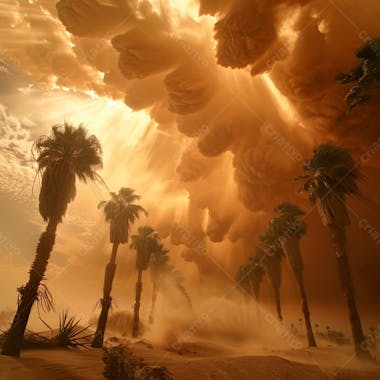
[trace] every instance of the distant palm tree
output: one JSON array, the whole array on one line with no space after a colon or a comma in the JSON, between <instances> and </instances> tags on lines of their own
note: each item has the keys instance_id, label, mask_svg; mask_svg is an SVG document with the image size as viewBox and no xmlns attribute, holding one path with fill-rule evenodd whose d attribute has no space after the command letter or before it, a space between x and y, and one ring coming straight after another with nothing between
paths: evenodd
<instances>
[{"instance_id":1,"label":"distant palm tree","mask_svg":"<svg viewBox=\"0 0 380 380\"><path fill-rule=\"evenodd\" d=\"M119 245L124 244L128 242L130 226L138 219L141 213L148 214L143 207L134 203L140 199L140 196L136 195L132 189L128 188L121 188L118 193L110 193L111 199L107 201L102 201L98 207L103 209L106 221L110 223L110 241L113 245L110 261L106 266L103 291L103 297L101 301L102 308L98 322L95 336L92 343L92 347L101 348L103 345L103 340L107 322L109 310L112 302L111 293L113 281L116 269L116 258Z\"/></svg>"},{"instance_id":2,"label":"distant palm tree","mask_svg":"<svg viewBox=\"0 0 380 380\"><path fill-rule=\"evenodd\" d=\"M282 321L282 313L280 293L281 286L282 280L282 272L281 263L283 255L282 249L277 239L272 232L268 229L266 233L260 237L261 242L263 246L262 250L259 249L258 252L263 258L263 262L265 270L269 278L271 284L274 290L275 296L276 308L279 320Z\"/></svg>"},{"instance_id":3,"label":"distant palm tree","mask_svg":"<svg viewBox=\"0 0 380 380\"><path fill-rule=\"evenodd\" d=\"M38 172L43 176L39 198L39 211L45 222L49 222L46 229L42 234L37 247L35 259L29 272L29 281L24 287L20 288L21 297L16 314L2 349L3 355L19 356L25 330L32 307L38 296L38 288L45 274L51 252L54 246L57 227L62 221L69 203L74 200L76 193L76 179L86 182L102 182L95 169L102 165L102 151L98 139L94 136L88 136L88 131L81 126L76 128L67 123L60 125L53 126L51 135L38 138L33 146L33 150L37 155Z\"/></svg>"},{"instance_id":4,"label":"distant palm tree","mask_svg":"<svg viewBox=\"0 0 380 380\"><path fill-rule=\"evenodd\" d=\"M248 302L248 298L252 296L250 284L250 269L251 269L249 264L245 265L240 266L235 276L235 280L236 288L241 291L241 292L245 297L246 302Z\"/></svg>"},{"instance_id":5,"label":"distant palm tree","mask_svg":"<svg viewBox=\"0 0 380 380\"><path fill-rule=\"evenodd\" d=\"M169 260L169 250L165 248L162 244L159 244L157 248L152 256L150 264L150 268L153 288L152 293L152 297L151 310L149 316L149 321L151 325L154 320L155 307L158 293L159 291L161 279L162 274L168 264Z\"/></svg>"},{"instance_id":6,"label":"distant palm tree","mask_svg":"<svg viewBox=\"0 0 380 380\"><path fill-rule=\"evenodd\" d=\"M235 278L235 282L240 290L243 290L243 294L247 297L248 296L252 297L256 301L257 319L258 321L260 318L260 308L259 304L260 300L260 287L262 282L264 278L265 271L263 265L263 257L261 254L260 250L256 255L249 258L249 262L246 266L241 266L236 274Z\"/></svg>"},{"instance_id":7,"label":"distant palm tree","mask_svg":"<svg viewBox=\"0 0 380 380\"><path fill-rule=\"evenodd\" d=\"M251 257L249 262L250 272L250 286L252 294L257 304L259 304L260 294L260 287L264 277L265 271L263 267L263 260L262 251L258 250L257 251L256 255Z\"/></svg>"},{"instance_id":8,"label":"distant palm tree","mask_svg":"<svg viewBox=\"0 0 380 380\"><path fill-rule=\"evenodd\" d=\"M256 302L257 318L258 322L260 319L260 288L265 274L265 270L264 268L262 252L258 249L255 256L251 256L249 264L250 270L250 286L252 294Z\"/></svg>"},{"instance_id":9,"label":"distant palm tree","mask_svg":"<svg viewBox=\"0 0 380 380\"><path fill-rule=\"evenodd\" d=\"M170 263L169 250L165 248L162 244L158 244L156 250L152 254L150 262L150 269L153 287L151 309L149 317L149 322L152 324L154 320L155 307L159 291L170 281L170 285L174 285L178 290L182 294L191 307L191 300L183 284L183 277Z\"/></svg>"},{"instance_id":10,"label":"distant palm tree","mask_svg":"<svg viewBox=\"0 0 380 380\"><path fill-rule=\"evenodd\" d=\"M148 269L152 253L157 250L157 246L160 239L156 231L152 227L148 226L138 227L138 233L132 236L132 240L131 247L136 250L136 268L138 272L138 276L136 286L136 297L134 309L134 315L132 336L136 338L139 334L139 314L141 297L142 289L142 274L144 270Z\"/></svg>"},{"instance_id":11,"label":"distant palm tree","mask_svg":"<svg viewBox=\"0 0 380 380\"><path fill-rule=\"evenodd\" d=\"M265 271L263 267L263 258L262 251L259 249L257 254L249 259L249 263L245 266L241 266L235 276L235 282L240 289L243 290L243 294L248 295L254 299L258 305L259 301L260 286L264 277Z\"/></svg>"},{"instance_id":12,"label":"distant palm tree","mask_svg":"<svg viewBox=\"0 0 380 380\"><path fill-rule=\"evenodd\" d=\"M305 320L306 328L308 339L308 343L310 347L316 347L316 343L311 324L309 307L304 283L303 272L304 267L300 247L300 237L306 233L306 224L300 217L304 215L305 213L295 205L285 202L275 208L276 216L270 223L270 227L274 233L278 238L282 248L288 259L292 270L296 278L300 292L302 303L302 308Z\"/></svg>"},{"instance_id":13,"label":"distant palm tree","mask_svg":"<svg viewBox=\"0 0 380 380\"><path fill-rule=\"evenodd\" d=\"M354 289L347 252L347 245L345 228L350 222L346 204L346 196L359 194L358 181L360 177L358 166L354 161L348 151L329 143L322 145L315 149L313 157L305 163L304 169L305 175L299 178L305 181L299 192L307 192L312 203L317 205L323 224L328 227L333 248L334 248L338 265L338 269L343 291L349 310L349 315L356 354L365 357L369 355L363 348L364 336L361 322L355 299Z\"/></svg>"}]
</instances>

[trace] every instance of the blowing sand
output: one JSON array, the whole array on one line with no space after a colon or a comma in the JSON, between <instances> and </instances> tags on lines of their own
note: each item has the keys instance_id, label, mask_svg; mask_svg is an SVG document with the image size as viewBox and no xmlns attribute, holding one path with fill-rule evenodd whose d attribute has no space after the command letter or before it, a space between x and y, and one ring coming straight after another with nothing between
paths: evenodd
<instances>
[{"instance_id":1,"label":"blowing sand","mask_svg":"<svg viewBox=\"0 0 380 380\"><path fill-rule=\"evenodd\" d=\"M212 347L205 344L194 344L186 348L181 354L139 342L130 346L136 355L143 358L150 365L167 366L177 380L329 380L333 379L342 380L380 380L380 372L375 365L358 363L352 356L352 347L338 348L333 347L317 349L307 349L285 352L264 352L253 355L242 355L234 352L224 347ZM26 350L22 352L22 357L18 359L0 356L0 380L6 380L91 380L102 379L103 366L101 350L87 349L79 350Z\"/></svg>"}]
</instances>

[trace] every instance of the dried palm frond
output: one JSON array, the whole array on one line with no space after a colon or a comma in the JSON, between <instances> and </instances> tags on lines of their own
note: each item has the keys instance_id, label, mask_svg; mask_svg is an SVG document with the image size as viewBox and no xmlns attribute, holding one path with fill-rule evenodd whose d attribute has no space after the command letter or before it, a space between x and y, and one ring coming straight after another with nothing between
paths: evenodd
<instances>
[{"instance_id":1,"label":"dried palm frond","mask_svg":"<svg viewBox=\"0 0 380 380\"><path fill-rule=\"evenodd\" d=\"M35 333L30 331L26 331L23 342L23 348L30 349L50 349L54 347L52 340L45 336L40 333Z\"/></svg>"},{"instance_id":2,"label":"dried palm frond","mask_svg":"<svg viewBox=\"0 0 380 380\"><path fill-rule=\"evenodd\" d=\"M45 312L55 311L54 306L54 300L52 294L48 288L46 284L41 283L39 286L37 293L37 304L41 306L41 309Z\"/></svg>"}]
</instances>

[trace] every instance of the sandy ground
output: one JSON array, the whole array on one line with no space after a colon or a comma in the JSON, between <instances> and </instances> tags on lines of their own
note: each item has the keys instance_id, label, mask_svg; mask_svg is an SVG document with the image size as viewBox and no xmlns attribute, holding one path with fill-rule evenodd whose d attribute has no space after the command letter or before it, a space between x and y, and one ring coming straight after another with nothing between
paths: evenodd
<instances>
[{"instance_id":1,"label":"sandy ground","mask_svg":"<svg viewBox=\"0 0 380 380\"><path fill-rule=\"evenodd\" d=\"M194 344L188 347L186 351L180 354L155 347L142 343L135 343L132 348L136 355L144 358L146 362L152 365L166 365L177 380L305 380L380 380L380 371L374 366L360 364L353 358L351 348L335 348L309 349L285 352L265 352L255 355L241 355L221 348L203 344ZM103 379L102 375L103 367L101 350L24 350L20 359L0 356L0 380L70 380L76 380Z\"/></svg>"}]
</instances>

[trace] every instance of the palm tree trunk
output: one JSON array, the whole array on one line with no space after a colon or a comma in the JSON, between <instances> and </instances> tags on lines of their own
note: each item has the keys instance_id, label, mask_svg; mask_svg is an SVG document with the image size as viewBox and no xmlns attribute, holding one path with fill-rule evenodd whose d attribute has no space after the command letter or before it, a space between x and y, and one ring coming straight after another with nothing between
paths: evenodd
<instances>
[{"instance_id":1,"label":"palm tree trunk","mask_svg":"<svg viewBox=\"0 0 380 380\"><path fill-rule=\"evenodd\" d=\"M261 320L260 305L259 300L258 298L256 301L256 316L257 322L260 326Z\"/></svg>"},{"instance_id":2,"label":"palm tree trunk","mask_svg":"<svg viewBox=\"0 0 380 380\"><path fill-rule=\"evenodd\" d=\"M138 271L138 277L136 285L136 296L134 308L134 315L133 326L132 337L137 338L139 334L139 316L140 304L142 289L143 284L142 283L142 271L140 268Z\"/></svg>"},{"instance_id":3,"label":"palm tree trunk","mask_svg":"<svg viewBox=\"0 0 380 380\"><path fill-rule=\"evenodd\" d=\"M275 287L274 286L275 296L276 307L278 318L281 322L283 320L282 313L281 302L280 295L280 291L279 287Z\"/></svg>"},{"instance_id":4,"label":"palm tree trunk","mask_svg":"<svg viewBox=\"0 0 380 380\"><path fill-rule=\"evenodd\" d=\"M315 347L317 346L312 328L312 326L310 318L310 312L307 297L305 288L304 283L303 275L302 271L296 271L295 274L298 285L300 292L302 303L302 308L305 320L306 330L307 331L308 343L309 347Z\"/></svg>"},{"instance_id":5,"label":"palm tree trunk","mask_svg":"<svg viewBox=\"0 0 380 380\"><path fill-rule=\"evenodd\" d=\"M19 356L23 341L25 331L32 307L37 298L39 286L44 277L50 256L55 243L55 239L58 223L58 219L50 219L46 229L41 235L39 242L37 246L35 259L29 272L29 282L20 290L21 298L16 313L11 326L7 333L5 341L2 348L2 354L10 356Z\"/></svg>"},{"instance_id":6,"label":"palm tree trunk","mask_svg":"<svg viewBox=\"0 0 380 380\"><path fill-rule=\"evenodd\" d=\"M282 313L281 306L280 291L282 279L281 257L278 252L274 254L270 254L266 255L264 264L265 262L266 271L268 275L270 282L274 290L275 300L278 319L282 322Z\"/></svg>"},{"instance_id":7,"label":"palm tree trunk","mask_svg":"<svg viewBox=\"0 0 380 380\"><path fill-rule=\"evenodd\" d=\"M155 309L158 292L158 286L156 282L157 281L153 281L153 290L152 295L151 310L149 316L149 323L152 324L153 324L154 320Z\"/></svg>"},{"instance_id":8,"label":"palm tree trunk","mask_svg":"<svg viewBox=\"0 0 380 380\"><path fill-rule=\"evenodd\" d=\"M103 342L109 311L112 301L111 295L112 287L116 269L116 259L119 243L113 243L112 252L110 260L106 267L105 272L103 292L103 297L101 301L101 307L102 307L97 326L96 332L92 343L92 347L96 348L100 348L103 346Z\"/></svg>"},{"instance_id":9,"label":"palm tree trunk","mask_svg":"<svg viewBox=\"0 0 380 380\"><path fill-rule=\"evenodd\" d=\"M257 322L260 323L260 314L259 295L259 290L260 290L259 286L254 286L252 280L250 280L250 286L251 292L253 296L254 300L256 304L256 314Z\"/></svg>"},{"instance_id":10,"label":"palm tree trunk","mask_svg":"<svg viewBox=\"0 0 380 380\"><path fill-rule=\"evenodd\" d=\"M329 225L330 236L335 253L338 265L338 269L342 287L349 311L349 317L355 349L356 355L365 358L370 357L369 352L364 349L363 344L365 340L359 313L357 309L352 278L347 254L346 249L346 236L344 227L340 227L335 225Z\"/></svg>"}]
</instances>

